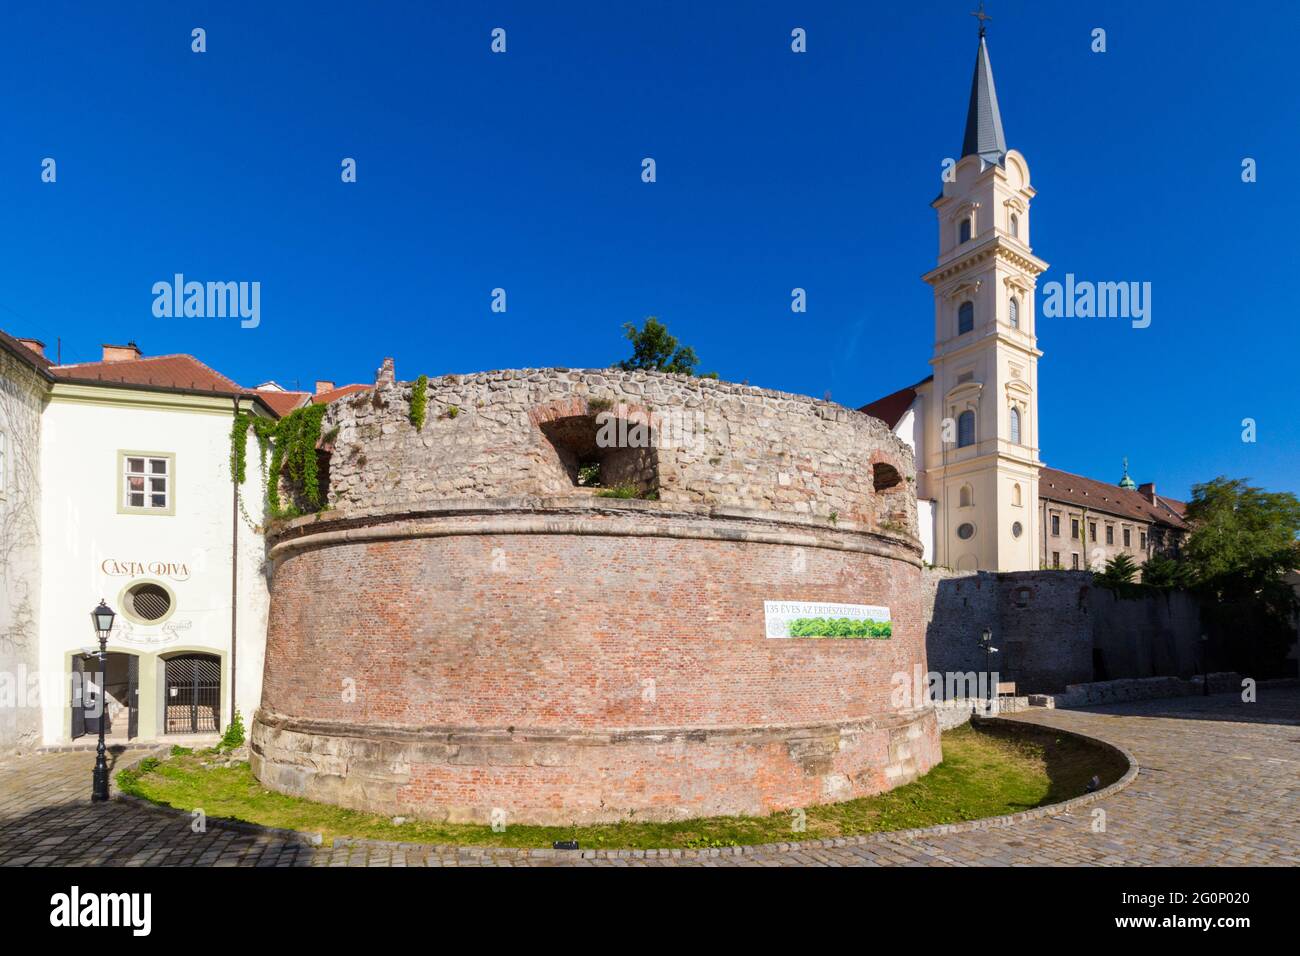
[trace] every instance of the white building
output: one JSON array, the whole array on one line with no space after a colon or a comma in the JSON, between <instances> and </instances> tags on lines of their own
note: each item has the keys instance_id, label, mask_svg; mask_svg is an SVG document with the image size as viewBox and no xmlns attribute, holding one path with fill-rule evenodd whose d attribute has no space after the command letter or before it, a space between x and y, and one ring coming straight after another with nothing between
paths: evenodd
<instances>
[{"instance_id":1,"label":"white building","mask_svg":"<svg viewBox=\"0 0 1300 956\"><path fill-rule=\"evenodd\" d=\"M97 733L102 691L109 739L145 741L224 731L236 709L248 718L259 704L268 599L266 559L261 530L262 499L253 463L240 500L231 477L231 428L236 411L275 418L282 400L242 388L187 354L143 358L136 346L105 346L101 362L57 366L45 359L42 343L0 336L0 388L6 396L33 396L32 402L11 397L0 409L0 444L9 481L0 506L6 537L0 560L0 637L0 681L9 680L9 699L0 691L0 751L66 744ZM89 613L103 598L117 613L105 669L87 652L98 646ZM250 431L246 459L255 464L261 456Z\"/></svg>"}]
</instances>

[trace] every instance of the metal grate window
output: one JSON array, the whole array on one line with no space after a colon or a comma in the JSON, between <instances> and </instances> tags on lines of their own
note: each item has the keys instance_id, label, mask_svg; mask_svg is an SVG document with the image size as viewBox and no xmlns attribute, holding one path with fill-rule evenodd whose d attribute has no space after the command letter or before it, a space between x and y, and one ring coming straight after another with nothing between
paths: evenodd
<instances>
[{"instance_id":1,"label":"metal grate window","mask_svg":"<svg viewBox=\"0 0 1300 956\"><path fill-rule=\"evenodd\" d=\"M207 733L220 731L221 670L220 659L212 655L190 654L171 658L165 661L165 734Z\"/></svg>"},{"instance_id":2,"label":"metal grate window","mask_svg":"<svg viewBox=\"0 0 1300 956\"><path fill-rule=\"evenodd\" d=\"M131 588L128 595L132 611L136 617L148 621L155 621L165 616L171 609L171 596L166 589L157 584L145 583Z\"/></svg>"}]
</instances>

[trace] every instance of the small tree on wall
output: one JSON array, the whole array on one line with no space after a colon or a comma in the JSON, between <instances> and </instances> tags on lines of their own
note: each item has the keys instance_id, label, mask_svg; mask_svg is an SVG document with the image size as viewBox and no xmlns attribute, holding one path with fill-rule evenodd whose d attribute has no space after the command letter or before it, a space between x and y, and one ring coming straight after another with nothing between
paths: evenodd
<instances>
[{"instance_id":1,"label":"small tree on wall","mask_svg":"<svg viewBox=\"0 0 1300 956\"><path fill-rule=\"evenodd\" d=\"M646 318L642 328L638 329L634 323L624 323L625 336L633 345L632 357L616 363L616 367L625 371L648 370L695 376L699 360L693 348L679 345L678 341L655 316ZM718 378L716 371L700 377Z\"/></svg>"}]
</instances>

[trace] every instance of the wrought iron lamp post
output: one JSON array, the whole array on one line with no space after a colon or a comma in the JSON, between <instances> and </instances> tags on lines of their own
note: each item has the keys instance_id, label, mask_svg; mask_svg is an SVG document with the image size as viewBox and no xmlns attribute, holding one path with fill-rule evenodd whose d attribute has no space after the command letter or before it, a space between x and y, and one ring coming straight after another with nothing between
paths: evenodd
<instances>
[{"instance_id":1,"label":"wrought iron lamp post","mask_svg":"<svg viewBox=\"0 0 1300 956\"><path fill-rule=\"evenodd\" d=\"M97 703L100 711L97 754L92 781L92 801L107 801L109 797L109 772L106 760L105 731L105 721L107 710L105 703L105 682L108 636L112 629L116 613L102 600L91 613L92 621L99 640L99 649L98 658L101 663Z\"/></svg>"},{"instance_id":2,"label":"wrought iron lamp post","mask_svg":"<svg viewBox=\"0 0 1300 956\"><path fill-rule=\"evenodd\" d=\"M980 638L980 642L985 651L986 659L986 689L985 693L986 701L985 713L991 713L992 709L991 699L995 688L992 687L991 654L997 650L992 644L992 633L991 628L985 627ZM972 714L976 713L976 705L972 703Z\"/></svg>"}]
</instances>

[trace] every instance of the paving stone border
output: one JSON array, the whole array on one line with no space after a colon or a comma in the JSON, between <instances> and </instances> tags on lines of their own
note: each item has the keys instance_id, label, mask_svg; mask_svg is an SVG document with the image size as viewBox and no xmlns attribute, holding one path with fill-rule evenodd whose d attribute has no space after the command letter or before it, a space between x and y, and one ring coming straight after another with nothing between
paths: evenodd
<instances>
[{"instance_id":1,"label":"paving stone border","mask_svg":"<svg viewBox=\"0 0 1300 956\"><path fill-rule=\"evenodd\" d=\"M416 853L452 854L469 859L665 859L695 860L762 853L783 853L866 845L903 839L910 840L1010 827L1024 822L1067 813L1117 794L1137 779L1140 764L1128 749L1100 738L1029 721L979 716L975 723L1000 726L1022 734L1029 728L1075 738L1123 757L1129 769L1114 783L1097 791L1057 803L1017 813L931 827L876 832L857 836L703 849L682 848L558 850L550 848L521 848L422 844L348 837L334 838L333 846L392 850ZM303 845L322 846L323 834L263 826L227 818L208 817L208 826L262 835ZM112 779L113 799L138 806L160 814L188 819L191 813L121 792L116 787L116 773L136 767L145 759L170 755L170 747L143 752L129 763L115 770Z\"/></svg>"}]
</instances>

